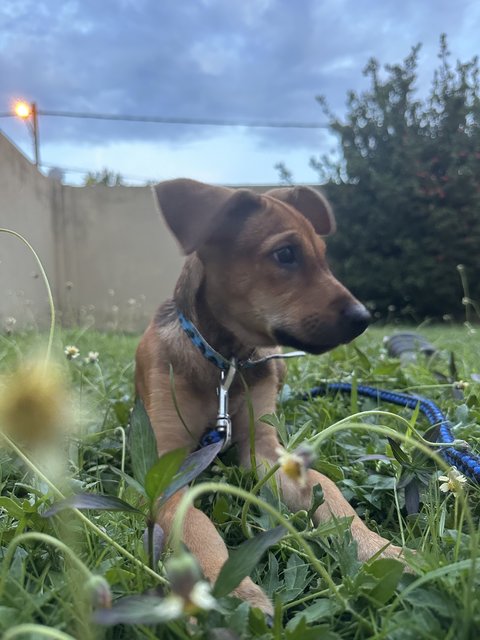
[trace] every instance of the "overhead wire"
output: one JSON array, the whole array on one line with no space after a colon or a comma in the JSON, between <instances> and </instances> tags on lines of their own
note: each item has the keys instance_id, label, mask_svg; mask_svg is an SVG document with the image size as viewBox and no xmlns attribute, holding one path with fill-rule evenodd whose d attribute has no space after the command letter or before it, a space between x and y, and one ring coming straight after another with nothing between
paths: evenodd
<instances>
[{"instance_id":1,"label":"overhead wire","mask_svg":"<svg viewBox=\"0 0 480 640\"><path fill-rule=\"evenodd\" d=\"M188 118L168 116L156 116L121 114L89 112L83 112L37 109L37 116L72 118L109 121L115 121L162 124L172 125L205 126L240 127L246 128L309 129L317 129L328 128L329 124L313 122L289 121L256 120L201 118ZM66 173L76 173L89 174L91 170L76 168L63 167L56 165L41 164L44 168L57 169ZM127 176L122 174L122 178L129 180L149 182L153 179L136 176ZM17 117L13 112L0 112L0 118Z\"/></svg>"},{"instance_id":2,"label":"overhead wire","mask_svg":"<svg viewBox=\"0 0 480 640\"><path fill-rule=\"evenodd\" d=\"M197 126L215 126L234 127L257 128L287 128L314 129L329 128L328 123L312 122L290 121L256 120L232 119L200 118L191 118L168 116L156 116L104 113L67 111L38 109L37 112L38 116L57 117L83 119L88 119L131 122ZM8 112L0 113L0 117L15 117L15 114Z\"/></svg>"}]
</instances>

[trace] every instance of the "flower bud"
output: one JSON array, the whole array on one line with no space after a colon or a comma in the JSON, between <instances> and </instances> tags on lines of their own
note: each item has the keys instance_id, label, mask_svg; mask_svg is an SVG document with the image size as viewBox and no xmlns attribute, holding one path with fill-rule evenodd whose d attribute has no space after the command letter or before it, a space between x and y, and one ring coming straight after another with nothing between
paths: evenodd
<instances>
[{"instance_id":1,"label":"flower bud","mask_svg":"<svg viewBox=\"0 0 480 640\"><path fill-rule=\"evenodd\" d=\"M109 583L102 576L94 575L87 581L87 588L90 594L94 608L111 608L112 604L112 596Z\"/></svg>"},{"instance_id":2,"label":"flower bud","mask_svg":"<svg viewBox=\"0 0 480 640\"><path fill-rule=\"evenodd\" d=\"M201 578L201 572L198 563L192 555L186 552L183 552L171 557L165 564L166 573L171 585L172 592L181 596L184 600L188 600L189 596L192 591L194 586Z\"/></svg>"}]
</instances>

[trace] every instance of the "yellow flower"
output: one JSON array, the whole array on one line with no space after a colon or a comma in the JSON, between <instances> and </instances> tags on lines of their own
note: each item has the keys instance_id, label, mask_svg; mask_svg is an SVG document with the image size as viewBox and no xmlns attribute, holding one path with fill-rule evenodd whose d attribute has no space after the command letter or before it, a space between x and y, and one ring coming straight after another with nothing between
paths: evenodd
<instances>
[{"instance_id":1,"label":"yellow flower","mask_svg":"<svg viewBox=\"0 0 480 640\"><path fill-rule=\"evenodd\" d=\"M456 467L452 467L447 473L447 475L442 475L438 477L439 482L443 482L440 486L440 491L446 493L450 491L455 495L459 494L462 489L462 485L467 481L466 477L457 470Z\"/></svg>"},{"instance_id":2,"label":"yellow flower","mask_svg":"<svg viewBox=\"0 0 480 640\"><path fill-rule=\"evenodd\" d=\"M68 360L70 360L74 359L78 357L80 353L79 349L75 346L73 345L69 345L65 347L64 352L64 353Z\"/></svg>"},{"instance_id":3,"label":"yellow flower","mask_svg":"<svg viewBox=\"0 0 480 640\"><path fill-rule=\"evenodd\" d=\"M22 366L10 376L0 380L0 429L17 442L33 445L50 441L59 431L59 427L65 418L66 394L59 371L51 366L45 367L43 363L34 362Z\"/></svg>"},{"instance_id":4,"label":"yellow flower","mask_svg":"<svg viewBox=\"0 0 480 640\"><path fill-rule=\"evenodd\" d=\"M292 452L288 452L281 448L277 448L276 451L278 458L277 462L279 463L282 471L291 479L299 483L303 488L306 484L307 478L307 471L314 459L313 452L308 446L303 445Z\"/></svg>"}]
</instances>

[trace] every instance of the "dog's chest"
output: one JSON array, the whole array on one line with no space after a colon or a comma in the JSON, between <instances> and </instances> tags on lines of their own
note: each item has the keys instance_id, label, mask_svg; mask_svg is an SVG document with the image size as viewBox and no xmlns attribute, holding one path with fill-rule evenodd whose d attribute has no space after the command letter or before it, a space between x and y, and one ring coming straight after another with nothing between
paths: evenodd
<instances>
[{"instance_id":1,"label":"dog's chest","mask_svg":"<svg viewBox=\"0 0 480 640\"><path fill-rule=\"evenodd\" d=\"M244 418L248 412L248 403L253 401L257 386L260 382L264 383L270 377L272 387L277 385L277 379L274 366L270 363L263 363L257 367L241 370L236 375L228 390L226 406L221 402L219 390L221 382L221 374L207 380L202 380L203 384L196 384L196 392L197 406L200 410L199 416L201 424L201 430L211 428L215 425L217 416L223 413L226 408L235 427L236 418L240 415Z\"/></svg>"}]
</instances>

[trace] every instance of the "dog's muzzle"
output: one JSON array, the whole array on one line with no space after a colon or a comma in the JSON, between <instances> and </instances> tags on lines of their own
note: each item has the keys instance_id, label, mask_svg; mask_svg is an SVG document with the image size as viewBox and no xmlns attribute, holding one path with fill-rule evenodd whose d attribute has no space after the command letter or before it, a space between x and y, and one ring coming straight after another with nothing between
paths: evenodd
<instances>
[{"instance_id":1,"label":"dog's muzzle","mask_svg":"<svg viewBox=\"0 0 480 640\"><path fill-rule=\"evenodd\" d=\"M371 320L371 316L367 309L361 304L357 303L349 306L344 310L342 311L340 323L346 339L341 342L347 342L362 334L368 326Z\"/></svg>"},{"instance_id":2,"label":"dog's muzzle","mask_svg":"<svg viewBox=\"0 0 480 640\"><path fill-rule=\"evenodd\" d=\"M313 333L309 332L305 333L290 329L284 329L278 328L273 332L278 344L284 346L302 350L314 355L318 355L326 352L334 348L340 344L348 343L365 331L369 324L371 319L370 314L362 304L357 303L348 306L340 312L335 323L326 325L319 323L318 330Z\"/></svg>"}]
</instances>

